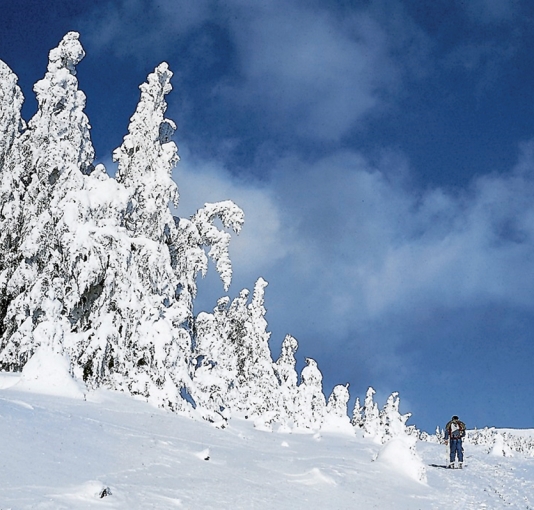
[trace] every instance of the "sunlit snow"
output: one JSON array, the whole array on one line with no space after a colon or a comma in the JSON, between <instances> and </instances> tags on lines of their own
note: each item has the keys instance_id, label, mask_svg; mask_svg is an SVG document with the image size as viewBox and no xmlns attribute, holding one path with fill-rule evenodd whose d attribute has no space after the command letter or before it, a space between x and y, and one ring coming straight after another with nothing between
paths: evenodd
<instances>
[{"instance_id":1,"label":"sunlit snow","mask_svg":"<svg viewBox=\"0 0 534 510\"><path fill-rule=\"evenodd\" d=\"M442 469L446 461L445 445L417 440L417 453L427 471L427 482L422 483L413 479L413 469L420 465L409 454L409 445L393 440L384 446L366 438L341 433L295 434L258 431L250 420L234 419L224 431L209 424L161 409L121 393L101 389L87 394L87 400L44 394L56 380L40 377L41 393L18 389L21 374L0 374L0 431L2 454L0 466L0 507L4 510L44 509L59 510L107 508L130 510L187 508L192 509L374 509L469 509L530 508L534 505L534 457L521 454L511 457L490 455L488 447L465 444L466 462L463 470Z\"/></svg>"}]
</instances>

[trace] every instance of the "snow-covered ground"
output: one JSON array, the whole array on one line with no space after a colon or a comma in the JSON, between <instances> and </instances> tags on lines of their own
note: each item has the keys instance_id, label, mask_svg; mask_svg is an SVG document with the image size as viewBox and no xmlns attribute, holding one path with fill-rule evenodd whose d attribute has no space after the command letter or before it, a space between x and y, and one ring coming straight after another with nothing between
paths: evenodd
<instances>
[{"instance_id":1,"label":"snow-covered ground","mask_svg":"<svg viewBox=\"0 0 534 510\"><path fill-rule=\"evenodd\" d=\"M369 440L340 433L292 434L257 430L248 419L232 419L228 428L220 430L207 423L171 413L120 393L101 390L87 394L87 401L71 387L64 386L66 396L62 396L58 377L40 386L29 369L24 380L13 374L0 374L0 427L1 449L0 472L0 509L153 509L313 509L437 509L448 508L463 509L534 508L534 458L522 456L498 457L488 454L488 447L466 446L465 470L449 470L430 465L445 465L445 445L417 442L417 450L427 468L427 484L418 482L398 464L403 455L379 453L384 447ZM112 494L99 497L106 487Z\"/></svg>"}]
</instances>

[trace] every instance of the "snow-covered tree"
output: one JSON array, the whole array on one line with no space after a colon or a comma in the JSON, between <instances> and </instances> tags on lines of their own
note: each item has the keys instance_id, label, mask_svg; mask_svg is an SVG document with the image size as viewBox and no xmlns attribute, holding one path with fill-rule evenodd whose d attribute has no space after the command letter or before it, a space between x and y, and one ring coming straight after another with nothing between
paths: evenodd
<instances>
[{"instance_id":1,"label":"snow-covered tree","mask_svg":"<svg viewBox=\"0 0 534 510\"><path fill-rule=\"evenodd\" d=\"M301 373L301 382L298 388L298 411L296 415L296 423L299 427L304 428L319 429L324 418L326 407L326 402L322 388L322 375L315 360L309 358L305 358L306 364Z\"/></svg>"},{"instance_id":2,"label":"snow-covered tree","mask_svg":"<svg viewBox=\"0 0 534 510\"><path fill-rule=\"evenodd\" d=\"M363 413L364 419L363 425L364 437L374 438L377 442L381 442L383 435L383 430L378 406L374 401L375 390L371 387L369 387L366 394Z\"/></svg>"},{"instance_id":3,"label":"snow-covered tree","mask_svg":"<svg viewBox=\"0 0 534 510\"><path fill-rule=\"evenodd\" d=\"M364 437L368 437L379 443L385 443L395 437L408 435L406 423L410 416L410 413L401 415L399 411L400 400L397 392L393 392L388 398L382 410L379 411L378 405L374 401L375 390L369 386L366 395L363 408L361 407L358 398L356 401L351 422L355 428L362 428Z\"/></svg>"},{"instance_id":4,"label":"snow-covered tree","mask_svg":"<svg viewBox=\"0 0 534 510\"><path fill-rule=\"evenodd\" d=\"M89 123L84 113L85 95L78 90L75 67L85 55L76 33L70 32L62 40L58 46L50 52L47 73L34 87L38 103L38 111L28 124L28 130L20 137L17 149L21 157L5 165L14 177L26 184L21 197L22 214L15 220L20 231L20 251L16 266L7 283L7 293L13 297L6 312L4 341L1 359L2 365L11 368L21 368L38 344L48 342L61 353L64 334L71 328L66 314L62 313L65 295L73 286L68 260L74 255L68 241L73 225L79 222L70 215L76 207L67 207L78 201L74 197L83 186L84 175L91 172L94 153L89 136ZM40 334L44 331L54 331L54 335Z\"/></svg>"},{"instance_id":5,"label":"snow-covered tree","mask_svg":"<svg viewBox=\"0 0 534 510\"><path fill-rule=\"evenodd\" d=\"M327 401L325 416L322 429L328 430L332 430L354 434L355 430L348 416L348 402L350 397L348 389L349 383L345 385L336 385L333 389Z\"/></svg>"},{"instance_id":6,"label":"snow-covered tree","mask_svg":"<svg viewBox=\"0 0 534 510\"><path fill-rule=\"evenodd\" d=\"M96 298L91 307L91 319L92 329L87 336L87 344L79 357L79 363L85 380L93 387L104 383L151 399L174 409L185 410L187 406L180 392L190 385L189 366L191 354L191 339L188 331L182 327L191 312L177 301L178 278L173 264L171 244L177 237L175 223L169 208L169 201L178 199L176 186L170 177L172 169L178 160L176 144L161 134L164 126L172 124L162 117L166 107L164 96L171 90L169 81L172 74L165 63L158 66L141 87L141 97L122 145L113 154L119 165L118 178L112 185L123 198L121 223L115 226L108 237L109 253Z\"/></svg>"},{"instance_id":7,"label":"snow-covered tree","mask_svg":"<svg viewBox=\"0 0 534 510\"><path fill-rule=\"evenodd\" d=\"M7 284L17 263L20 240L21 206L23 183L14 177L11 168L21 156L18 150L12 151L13 146L24 126L21 117L21 111L23 100L23 95L17 83L17 77L5 63L0 60L0 338L3 334L4 328L4 320L11 297L7 290Z\"/></svg>"},{"instance_id":8,"label":"snow-covered tree","mask_svg":"<svg viewBox=\"0 0 534 510\"><path fill-rule=\"evenodd\" d=\"M354 405L352 414L351 423L356 429L362 428L363 426L364 421L363 416L363 407L361 406L359 397L357 397Z\"/></svg>"},{"instance_id":9,"label":"snow-covered tree","mask_svg":"<svg viewBox=\"0 0 534 510\"><path fill-rule=\"evenodd\" d=\"M279 387L279 400L278 407L280 415L280 420L285 427L291 427L297 411L297 407L298 387L297 388L298 376L296 370L296 361L295 354L298 348L298 343L296 339L290 335L286 335L281 347L281 353L274 365L274 371L278 381Z\"/></svg>"},{"instance_id":10,"label":"snow-covered tree","mask_svg":"<svg viewBox=\"0 0 534 510\"><path fill-rule=\"evenodd\" d=\"M233 386L236 375L236 356L234 347L229 341L227 316L228 312L229 298L226 296L219 299L213 314L201 313L196 317L195 326L194 369L193 387L192 396L201 415L206 419L215 423L227 420L231 415L228 399L228 394Z\"/></svg>"},{"instance_id":11,"label":"snow-covered tree","mask_svg":"<svg viewBox=\"0 0 534 510\"><path fill-rule=\"evenodd\" d=\"M97 385L103 382L155 400L176 409L187 409L180 392L195 392L190 377L192 310L198 272L205 273L208 264L203 246L210 246L213 259L224 268L227 286L231 278L230 260L227 255L230 234L217 230L211 223L216 217L222 218L223 225L239 230L243 222L243 212L231 202L208 204L190 220L174 220L169 209L169 202L177 203L178 191L171 177L172 168L178 160L176 145L169 139L175 124L163 117L166 106L164 97L171 89L169 81L172 75L166 64L160 64L141 87L141 97L122 145L113 155L119 163L117 184L125 187L128 195L124 226L121 237L110 256L101 293L93 308L93 331L87 348L81 358L84 375Z\"/></svg>"},{"instance_id":12,"label":"snow-covered tree","mask_svg":"<svg viewBox=\"0 0 534 510\"><path fill-rule=\"evenodd\" d=\"M141 97L134 114L131 118L128 133L124 138L122 145L113 152L113 160L118 162L117 181L125 185L131 194L126 213L126 225L134 237L143 236L157 242L169 242L171 235L171 229L175 228L174 221L169 208L169 202L178 205L178 192L176 184L172 179L172 169L179 160L176 144L170 139L176 128L174 122L164 117L167 106L164 96L172 90L170 82L173 73L169 69L167 63L162 63L148 76L147 81L140 86Z\"/></svg>"},{"instance_id":13,"label":"snow-covered tree","mask_svg":"<svg viewBox=\"0 0 534 510\"><path fill-rule=\"evenodd\" d=\"M213 314L199 314L196 321L196 335L195 356L198 362L194 377L197 392L210 392L209 399L217 406L241 412L248 416L260 417L270 422L278 415L278 405L279 385L275 374L268 344L270 334L266 330L267 324L265 320L264 293L267 282L259 277L254 289L252 301L248 304L249 292L245 288L227 309L228 300L220 300ZM206 396L198 395L197 400L205 400Z\"/></svg>"},{"instance_id":14,"label":"snow-covered tree","mask_svg":"<svg viewBox=\"0 0 534 510\"><path fill-rule=\"evenodd\" d=\"M326 410L328 414L337 418L348 419L348 412L347 408L349 397L348 384L344 385L336 385L333 389L331 394L328 400Z\"/></svg>"},{"instance_id":15,"label":"snow-covered tree","mask_svg":"<svg viewBox=\"0 0 534 510\"><path fill-rule=\"evenodd\" d=\"M238 352L238 359L242 360L240 365L244 375L243 381L239 381L238 374L239 388L242 402L246 403L247 412L255 416L262 416L269 422L275 419L278 415L278 398L279 386L274 372L273 363L268 343L271 334L267 330L267 323L265 319L264 292L267 282L260 276L255 284L251 302L247 308L248 316L245 325L246 333L245 337L246 341L241 344L245 351L244 353Z\"/></svg>"},{"instance_id":16,"label":"snow-covered tree","mask_svg":"<svg viewBox=\"0 0 534 510\"><path fill-rule=\"evenodd\" d=\"M383 434L382 441L385 442L392 438L406 434L406 422L412 414L408 413L403 415L400 414L399 409L400 400L397 392L393 392L388 398L383 410L382 410L380 414L383 430Z\"/></svg>"},{"instance_id":17,"label":"snow-covered tree","mask_svg":"<svg viewBox=\"0 0 534 510\"><path fill-rule=\"evenodd\" d=\"M246 360L251 354L249 350L250 345L247 341L246 334L247 334L246 323L248 318L247 307L248 299L250 293L248 289L243 289L236 298L233 299L228 310L226 330L227 338L225 342L229 347L228 351L232 357L226 357L225 362L227 369L233 373L233 377L226 398L227 403L232 411L246 411L246 405L242 402L241 397L240 387L246 377Z\"/></svg>"}]
</instances>

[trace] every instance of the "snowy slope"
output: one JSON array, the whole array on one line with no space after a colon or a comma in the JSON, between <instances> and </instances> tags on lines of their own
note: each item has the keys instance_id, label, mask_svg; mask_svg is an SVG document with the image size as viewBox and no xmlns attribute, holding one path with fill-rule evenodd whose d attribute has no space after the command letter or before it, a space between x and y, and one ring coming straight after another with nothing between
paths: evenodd
<instances>
[{"instance_id":1,"label":"snowy slope","mask_svg":"<svg viewBox=\"0 0 534 510\"><path fill-rule=\"evenodd\" d=\"M412 509L467 508L471 509L534 508L534 459L517 455L511 458L488 455L488 447L466 446L466 468L461 471L429 466L445 464L445 446L437 444L418 442L417 449L427 467L427 484L419 483L385 460L373 460L383 446L370 440L342 434L289 434L256 430L249 420L233 419L225 430L150 405L120 393L100 390L88 394L86 401L67 388L70 397L60 396L57 391L38 393L26 384L16 384L21 376L3 373L0 379L0 420L1 455L0 470L0 509L20 510L30 508L49 509L181 509L308 509L312 508L345 509ZM112 494L100 499L99 494L108 487Z\"/></svg>"}]
</instances>

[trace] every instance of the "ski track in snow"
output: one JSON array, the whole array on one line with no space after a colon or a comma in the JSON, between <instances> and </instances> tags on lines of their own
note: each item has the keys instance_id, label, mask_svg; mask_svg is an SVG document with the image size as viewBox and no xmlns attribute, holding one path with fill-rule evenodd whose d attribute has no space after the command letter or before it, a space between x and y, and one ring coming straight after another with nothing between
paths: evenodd
<instances>
[{"instance_id":1,"label":"ski track in snow","mask_svg":"<svg viewBox=\"0 0 534 510\"><path fill-rule=\"evenodd\" d=\"M0 391L0 431L2 454L0 462L0 510L127 509L315 509L457 509L534 509L534 459L518 455L512 458L487 455L488 448L466 445L466 466L462 471L430 467L445 464L445 446L418 442L417 449L427 467L428 485L419 483L386 464L372 461L381 447L372 441L340 434L322 433L319 440L312 434L282 434L255 430L250 421L234 419L225 430L153 407L146 403L121 394L101 391L86 401L36 394L8 388ZM99 496L105 488L112 493L104 498Z\"/></svg>"},{"instance_id":2,"label":"ski track in snow","mask_svg":"<svg viewBox=\"0 0 534 510\"><path fill-rule=\"evenodd\" d=\"M489 509L508 508L529 510L534 508L534 459L518 455L514 458L488 456L488 448L466 444L464 447L466 451L464 469L460 470L441 469L428 467L428 485L445 488L443 499L430 508L441 508L445 507L469 509ZM418 448L420 453L426 450L426 458L438 446L419 443ZM443 446L439 446L443 459L438 463L445 465L449 462Z\"/></svg>"}]
</instances>

